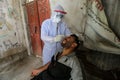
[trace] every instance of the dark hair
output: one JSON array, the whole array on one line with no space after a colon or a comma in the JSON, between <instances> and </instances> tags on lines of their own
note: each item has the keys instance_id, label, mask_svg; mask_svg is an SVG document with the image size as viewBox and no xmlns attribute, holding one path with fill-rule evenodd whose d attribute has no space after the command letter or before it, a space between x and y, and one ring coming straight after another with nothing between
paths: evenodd
<instances>
[{"instance_id":1,"label":"dark hair","mask_svg":"<svg viewBox=\"0 0 120 80\"><path fill-rule=\"evenodd\" d=\"M77 49L79 47L80 41L77 35L73 34L69 35L73 37L74 37L75 41L76 44L77 42L77 45L75 49Z\"/></svg>"}]
</instances>

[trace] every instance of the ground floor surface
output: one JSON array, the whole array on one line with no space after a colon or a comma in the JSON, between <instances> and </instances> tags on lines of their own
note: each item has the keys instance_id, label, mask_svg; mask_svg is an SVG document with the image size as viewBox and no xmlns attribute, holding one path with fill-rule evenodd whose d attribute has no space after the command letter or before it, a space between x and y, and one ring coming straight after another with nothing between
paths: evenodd
<instances>
[{"instance_id":1,"label":"ground floor surface","mask_svg":"<svg viewBox=\"0 0 120 80\"><path fill-rule=\"evenodd\" d=\"M42 59L40 58L38 58L34 56L27 56L29 57L25 57L25 58L14 63L6 67L2 70L0 72L0 80L30 80L31 78L31 71L36 68L37 68L42 65Z\"/></svg>"}]
</instances>

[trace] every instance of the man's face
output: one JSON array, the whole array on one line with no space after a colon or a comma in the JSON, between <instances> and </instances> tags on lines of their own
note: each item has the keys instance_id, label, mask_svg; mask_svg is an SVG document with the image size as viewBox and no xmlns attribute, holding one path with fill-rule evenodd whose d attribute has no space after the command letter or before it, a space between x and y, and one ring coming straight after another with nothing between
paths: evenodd
<instances>
[{"instance_id":1,"label":"man's face","mask_svg":"<svg viewBox=\"0 0 120 80\"><path fill-rule=\"evenodd\" d=\"M63 48L70 48L71 46L74 42L74 37L70 36L65 38L64 39L61 44Z\"/></svg>"}]
</instances>

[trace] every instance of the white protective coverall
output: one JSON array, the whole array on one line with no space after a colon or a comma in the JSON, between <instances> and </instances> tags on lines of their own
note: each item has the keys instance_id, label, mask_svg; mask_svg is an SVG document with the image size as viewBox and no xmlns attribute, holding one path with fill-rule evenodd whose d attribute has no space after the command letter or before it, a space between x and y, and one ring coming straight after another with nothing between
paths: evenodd
<instances>
[{"instance_id":1,"label":"white protective coverall","mask_svg":"<svg viewBox=\"0 0 120 80\"><path fill-rule=\"evenodd\" d=\"M42 55L43 65L49 62L50 61L52 56L57 52L62 50L61 44L61 40L66 36L69 36L71 33L69 29L65 23L66 22L61 21L63 20L59 21L61 19L57 19L57 22L55 19L56 13L55 15L55 16L50 18L50 19L45 20L42 24L41 29L41 39L43 40L44 44L43 51ZM64 12L64 9L59 5L58 4L55 10L55 11L58 15L58 13L63 15L67 12Z\"/></svg>"}]
</instances>

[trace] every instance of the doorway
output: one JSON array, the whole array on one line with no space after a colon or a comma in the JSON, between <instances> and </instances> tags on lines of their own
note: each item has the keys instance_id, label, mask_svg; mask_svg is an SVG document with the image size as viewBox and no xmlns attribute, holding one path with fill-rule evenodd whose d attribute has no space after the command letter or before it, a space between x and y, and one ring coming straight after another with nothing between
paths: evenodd
<instances>
[{"instance_id":1,"label":"doorway","mask_svg":"<svg viewBox=\"0 0 120 80\"><path fill-rule=\"evenodd\" d=\"M41 25L44 20L48 18L50 18L50 7L49 0L36 0L32 1L26 4L27 13L28 21L30 36L31 40L32 48L34 55L42 56L42 52L43 46L44 45L41 39Z\"/></svg>"}]
</instances>

